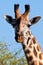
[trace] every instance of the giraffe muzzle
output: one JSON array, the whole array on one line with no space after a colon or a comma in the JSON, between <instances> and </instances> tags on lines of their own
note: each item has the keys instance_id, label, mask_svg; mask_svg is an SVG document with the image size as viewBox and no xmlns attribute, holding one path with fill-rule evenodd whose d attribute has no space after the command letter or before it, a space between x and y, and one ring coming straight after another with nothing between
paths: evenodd
<instances>
[{"instance_id":1,"label":"giraffe muzzle","mask_svg":"<svg viewBox=\"0 0 43 65\"><path fill-rule=\"evenodd\" d=\"M22 43L23 41L23 36L18 34L16 34L15 38L16 42Z\"/></svg>"}]
</instances>

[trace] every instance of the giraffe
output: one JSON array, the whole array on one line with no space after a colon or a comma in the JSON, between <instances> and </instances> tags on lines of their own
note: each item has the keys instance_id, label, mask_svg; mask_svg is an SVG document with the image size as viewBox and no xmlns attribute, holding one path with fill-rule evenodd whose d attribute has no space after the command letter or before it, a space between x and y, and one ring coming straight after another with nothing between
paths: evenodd
<instances>
[{"instance_id":1,"label":"giraffe","mask_svg":"<svg viewBox=\"0 0 43 65\"><path fill-rule=\"evenodd\" d=\"M29 19L28 17L30 10L30 5L25 5L25 12L22 14L20 14L19 9L19 4L15 4L14 6L15 18L15 19L8 15L4 15L4 19L5 18L7 22L11 24L15 30L15 38L16 42L21 43L26 57L28 65L43 65L43 53L39 44L34 36L30 30L30 26L37 23L41 18L41 16L37 16L32 18L33 19Z\"/></svg>"}]
</instances>

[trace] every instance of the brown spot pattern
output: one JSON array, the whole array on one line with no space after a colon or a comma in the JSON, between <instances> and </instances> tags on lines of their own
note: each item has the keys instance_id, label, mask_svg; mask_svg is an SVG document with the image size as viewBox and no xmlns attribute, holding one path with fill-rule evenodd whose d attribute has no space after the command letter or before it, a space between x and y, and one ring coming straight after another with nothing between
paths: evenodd
<instances>
[{"instance_id":1,"label":"brown spot pattern","mask_svg":"<svg viewBox=\"0 0 43 65\"><path fill-rule=\"evenodd\" d=\"M39 56L40 59L42 59L42 53L40 53Z\"/></svg>"},{"instance_id":2,"label":"brown spot pattern","mask_svg":"<svg viewBox=\"0 0 43 65\"><path fill-rule=\"evenodd\" d=\"M40 61L39 64L39 65L43 65Z\"/></svg>"},{"instance_id":3,"label":"brown spot pattern","mask_svg":"<svg viewBox=\"0 0 43 65\"><path fill-rule=\"evenodd\" d=\"M39 45L37 45L37 50L40 51L41 51L41 49Z\"/></svg>"},{"instance_id":4,"label":"brown spot pattern","mask_svg":"<svg viewBox=\"0 0 43 65\"><path fill-rule=\"evenodd\" d=\"M29 63L30 60L31 62L33 58L32 56L31 56L27 57L26 57Z\"/></svg>"},{"instance_id":5,"label":"brown spot pattern","mask_svg":"<svg viewBox=\"0 0 43 65\"><path fill-rule=\"evenodd\" d=\"M38 65L36 60L32 62L31 65Z\"/></svg>"},{"instance_id":6,"label":"brown spot pattern","mask_svg":"<svg viewBox=\"0 0 43 65\"><path fill-rule=\"evenodd\" d=\"M28 37L27 44L29 43L30 37Z\"/></svg>"},{"instance_id":7,"label":"brown spot pattern","mask_svg":"<svg viewBox=\"0 0 43 65\"><path fill-rule=\"evenodd\" d=\"M34 65L34 62L32 62L31 65Z\"/></svg>"},{"instance_id":8,"label":"brown spot pattern","mask_svg":"<svg viewBox=\"0 0 43 65\"><path fill-rule=\"evenodd\" d=\"M29 53L28 54L31 52L28 48L25 52L25 54Z\"/></svg>"},{"instance_id":9,"label":"brown spot pattern","mask_svg":"<svg viewBox=\"0 0 43 65\"><path fill-rule=\"evenodd\" d=\"M31 40L29 47L32 48L32 42Z\"/></svg>"},{"instance_id":10,"label":"brown spot pattern","mask_svg":"<svg viewBox=\"0 0 43 65\"><path fill-rule=\"evenodd\" d=\"M35 45L36 43L35 36L34 38L33 36L32 40Z\"/></svg>"},{"instance_id":11,"label":"brown spot pattern","mask_svg":"<svg viewBox=\"0 0 43 65\"><path fill-rule=\"evenodd\" d=\"M37 52L34 46L33 48L33 52L36 57L37 57Z\"/></svg>"}]
</instances>

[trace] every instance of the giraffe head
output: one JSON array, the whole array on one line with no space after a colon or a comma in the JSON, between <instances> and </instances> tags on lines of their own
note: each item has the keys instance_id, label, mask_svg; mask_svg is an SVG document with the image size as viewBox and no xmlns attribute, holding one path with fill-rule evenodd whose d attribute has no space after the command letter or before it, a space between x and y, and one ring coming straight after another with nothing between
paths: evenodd
<instances>
[{"instance_id":1,"label":"giraffe head","mask_svg":"<svg viewBox=\"0 0 43 65\"><path fill-rule=\"evenodd\" d=\"M15 38L17 42L23 42L23 36L22 32L23 32L25 27L31 28L29 27L34 24L35 24L39 21L41 17L39 16L34 17L31 19L28 18L28 17L30 10L30 5L25 5L25 12L22 14L20 14L19 9L19 4L15 4L14 6L15 18L15 19L8 15L4 15L4 17L7 21L7 22L11 24L15 30Z\"/></svg>"}]
</instances>

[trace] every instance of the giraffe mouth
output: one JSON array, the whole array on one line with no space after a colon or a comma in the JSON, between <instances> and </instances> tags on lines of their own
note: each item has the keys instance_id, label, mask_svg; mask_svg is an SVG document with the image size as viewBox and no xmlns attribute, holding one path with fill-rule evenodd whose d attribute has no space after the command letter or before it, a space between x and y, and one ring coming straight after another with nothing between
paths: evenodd
<instances>
[{"instance_id":1,"label":"giraffe mouth","mask_svg":"<svg viewBox=\"0 0 43 65\"><path fill-rule=\"evenodd\" d=\"M23 42L23 36L18 34L16 34L15 38L16 42L21 43Z\"/></svg>"}]
</instances>

